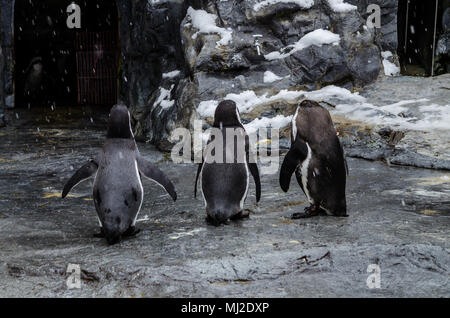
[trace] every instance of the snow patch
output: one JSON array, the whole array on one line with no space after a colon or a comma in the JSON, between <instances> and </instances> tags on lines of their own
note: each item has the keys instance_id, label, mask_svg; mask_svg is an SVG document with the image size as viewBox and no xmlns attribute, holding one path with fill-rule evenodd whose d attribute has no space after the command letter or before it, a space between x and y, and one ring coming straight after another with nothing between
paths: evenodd
<instances>
[{"instance_id":1,"label":"snow patch","mask_svg":"<svg viewBox=\"0 0 450 318\"><path fill-rule=\"evenodd\" d=\"M285 58L291 55L296 52L304 49L312 45L319 46L319 47L325 44L331 44L335 45L339 44L340 40L340 36L327 30L317 29L303 36L300 40L295 43L284 48L280 51L274 51L264 56L268 60L280 59Z\"/></svg>"},{"instance_id":2,"label":"snow patch","mask_svg":"<svg viewBox=\"0 0 450 318\"><path fill-rule=\"evenodd\" d=\"M393 63L389 61L389 58L393 56L392 52L388 51L385 51L381 53L381 54L383 58L382 64L383 62L384 71L385 75L389 76L393 76L401 74L400 73L400 68Z\"/></svg>"},{"instance_id":3,"label":"snow patch","mask_svg":"<svg viewBox=\"0 0 450 318\"><path fill-rule=\"evenodd\" d=\"M264 74L264 83L270 83L281 80L285 78L287 78L290 76L282 77L281 77L277 75L270 71L266 71Z\"/></svg>"},{"instance_id":4,"label":"snow patch","mask_svg":"<svg viewBox=\"0 0 450 318\"><path fill-rule=\"evenodd\" d=\"M252 134L257 132L259 128L269 128L280 129L285 127L290 124L291 121L293 116L291 116L277 115L276 117L270 118L264 117L255 119L249 123L244 125L245 129L248 134Z\"/></svg>"},{"instance_id":5,"label":"snow patch","mask_svg":"<svg viewBox=\"0 0 450 318\"><path fill-rule=\"evenodd\" d=\"M224 45L222 46L228 45L232 38L232 29L230 28L225 29L217 26L216 23L217 15L208 13L203 10L196 10L191 7L189 7L187 11L187 17L189 17L194 28L199 30L191 37L195 40L199 33L206 34L217 34L221 36L221 40L216 43L218 47L219 46Z\"/></svg>"},{"instance_id":6,"label":"snow patch","mask_svg":"<svg viewBox=\"0 0 450 318\"><path fill-rule=\"evenodd\" d=\"M331 8L334 12L343 13L349 12L357 9L357 7L348 3L346 3L342 0L328 0L328 3Z\"/></svg>"},{"instance_id":7,"label":"snow patch","mask_svg":"<svg viewBox=\"0 0 450 318\"><path fill-rule=\"evenodd\" d=\"M450 131L450 105L427 104L428 99L421 99L403 100L395 103L383 105L375 105L367 101L365 97L341 87L331 85L315 91L293 91L283 90L272 96L265 94L258 96L252 90L244 91L239 94L228 94L224 99L230 99L235 101L241 113L248 113L258 106L278 100L294 101L303 98L319 102L323 101L335 103L335 108L329 111L333 114L342 115L349 119L359 121L378 126L389 126L407 130L428 131L441 130ZM256 119L246 125L244 125L249 133L253 132L262 127L282 128L288 125L292 116L288 117L281 115L271 118L264 118ZM213 117L219 101L209 100L200 103L197 110L201 117Z\"/></svg>"},{"instance_id":8,"label":"snow patch","mask_svg":"<svg viewBox=\"0 0 450 318\"><path fill-rule=\"evenodd\" d=\"M311 8L314 4L314 0L265 0L263 1L255 4L254 6L254 10L257 11L266 6L273 5L280 3L285 3L296 4L302 8L307 9Z\"/></svg>"},{"instance_id":9,"label":"snow patch","mask_svg":"<svg viewBox=\"0 0 450 318\"><path fill-rule=\"evenodd\" d=\"M319 101L334 98L342 99L355 102L361 102L365 101L364 97L359 96L358 93L352 93L346 89L331 85L316 91L306 92L308 91L290 91L286 89L281 90L277 94L267 97L268 93L258 96L251 90L244 91L239 94L229 93L231 94L226 95L224 99L232 100L236 103L240 113L249 113L255 108L261 105L270 103L277 100L285 100L290 101L295 100L301 97ZM197 111L200 116L204 118L209 117L213 117L215 110L219 103L217 100L202 101L197 108Z\"/></svg>"},{"instance_id":10,"label":"snow patch","mask_svg":"<svg viewBox=\"0 0 450 318\"><path fill-rule=\"evenodd\" d=\"M278 99L285 99L289 100L294 99L304 93L300 91L295 91L281 90L278 94L268 97L267 98L267 93L258 97L253 90L249 90L241 92L240 94L229 93L224 99L227 99L235 101L240 112L241 113L247 113L252 111L256 107L263 104L271 102ZM197 111L201 117L213 117L216 108L219 102L215 100L210 100L208 101L204 101L199 104Z\"/></svg>"},{"instance_id":11,"label":"snow patch","mask_svg":"<svg viewBox=\"0 0 450 318\"><path fill-rule=\"evenodd\" d=\"M450 104L446 105L440 105L434 104L428 105L424 104L429 101L428 99L406 100L400 101L392 104L377 106L370 103L364 98L360 96L358 97L363 99L349 104L350 100L343 100L341 104L336 104L335 110L330 111L336 114L340 114L350 119L364 122L372 125L396 127L400 129L415 130L419 131L450 130L449 121L450 123Z\"/></svg>"},{"instance_id":12,"label":"snow patch","mask_svg":"<svg viewBox=\"0 0 450 318\"><path fill-rule=\"evenodd\" d=\"M174 88L174 84L172 84L169 90L166 89L162 87L160 87L160 93L158 98L155 102L154 105L156 108L159 104L163 110L171 107L173 106L175 102L174 100L170 100L171 94L172 89Z\"/></svg>"},{"instance_id":13,"label":"snow patch","mask_svg":"<svg viewBox=\"0 0 450 318\"><path fill-rule=\"evenodd\" d=\"M163 73L162 76L163 79L169 78L173 78L177 77L180 73L180 70L175 70L167 73Z\"/></svg>"}]
</instances>

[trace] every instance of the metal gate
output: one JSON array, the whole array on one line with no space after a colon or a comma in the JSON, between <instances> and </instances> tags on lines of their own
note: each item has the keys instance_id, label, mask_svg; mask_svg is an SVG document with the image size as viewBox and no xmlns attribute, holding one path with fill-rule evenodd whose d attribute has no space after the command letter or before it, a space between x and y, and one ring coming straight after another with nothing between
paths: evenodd
<instances>
[{"instance_id":1,"label":"metal gate","mask_svg":"<svg viewBox=\"0 0 450 318\"><path fill-rule=\"evenodd\" d=\"M119 53L117 32L111 32L83 32L77 33L75 41L77 76L78 104L103 105L111 105L116 104L118 92L118 63Z\"/></svg>"}]
</instances>

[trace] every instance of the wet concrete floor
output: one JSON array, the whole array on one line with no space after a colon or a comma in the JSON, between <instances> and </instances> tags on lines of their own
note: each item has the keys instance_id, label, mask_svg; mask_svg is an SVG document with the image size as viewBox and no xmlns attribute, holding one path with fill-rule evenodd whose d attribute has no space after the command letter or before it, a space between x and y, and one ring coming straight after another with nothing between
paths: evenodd
<instances>
[{"instance_id":1,"label":"wet concrete floor","mask_svg":"<svg viewBox=\"0 0 450 318\"><path fill-rule=\"evenodd\" d=\"M280 189L277 175L262 175L262 199L256 208L253 181L245 206L252 210L250 218L217 228L206 224L203 199L193 199L193 187L196 170L195 164L174 164L148 144L138 143L141 152L147 159L158 164L172 180L178 192L178 199L175 204L162 189L149 181L144 181L145 196L138 223L141 233L114 246L108 246L105 240L92 237L98 227L91 191L91 181L79 184L64 201L59 197L64 183L86 160L95 155L104 138L106 115L91 114L92 109L68 115L71 110L63 110L56 115L49 111L48 116L27 116L18 112L19 123L0 130L0 287L0 297L81 297L389 297L393 296L450 297L450 172L387 165L383 163L348 158L350 173L347 184L348 218L322 217L292 221L289 216L307 206L305 196L293 181L287 194ZM81 265L81 289L67 289L67 265ZM376 264L380 267L381 288L370 289L367 285L369 264ZM55 115L64 118L54 122Z\"/></svg>"}]
</instances>

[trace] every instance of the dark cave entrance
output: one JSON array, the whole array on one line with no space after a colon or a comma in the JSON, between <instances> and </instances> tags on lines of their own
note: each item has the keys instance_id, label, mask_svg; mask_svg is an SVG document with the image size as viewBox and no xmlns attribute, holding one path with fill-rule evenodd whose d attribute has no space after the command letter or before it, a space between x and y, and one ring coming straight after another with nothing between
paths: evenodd
<instances>
[{"instance_id":1,"label":"dark cave entrance","mask_svg":"<svg viewBox=\"0 0 450 318\"><path fill-rule=\"evenodd\" d=\"M119 44L119 17L116 2L109 0L15 0L14 12L14 79L15 105L19 107L50 106L103 105L111 106L117 102L118 86ZM81 28L70 29L67 25L67 7L74 2L81 8Z\"/></svg>"},{"instance_id":2,"label":"dark cave entrance","mask_svg":"<svg viewBox=\"0 0 450 318\"><path fill-rule=\"evenodd\" d=\"M398 7L398 54L400 59L401 71L402 75L426 76L437 75L447 72L447 58L437 56L436 49L439 37L445 32L444 27L444 13L445 9L449 7L449 0L433 0L429 1L417 0L399 0Z\"/></svg>"}]
</instances>

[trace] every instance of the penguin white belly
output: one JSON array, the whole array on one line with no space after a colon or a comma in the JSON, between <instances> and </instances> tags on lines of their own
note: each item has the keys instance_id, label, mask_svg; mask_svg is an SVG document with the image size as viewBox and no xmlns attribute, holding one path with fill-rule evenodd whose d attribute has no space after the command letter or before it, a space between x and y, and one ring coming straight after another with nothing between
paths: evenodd
<instances>
[{"instance_id":1,"label":"penguin white belly","mask_svg":"<svg viewBox=\"0 0 450 318\"><path fill-rule=\"evenodd\" d=\"M246 170L246 189L244 194L243 195L242 199L240 201L240 209L243 210L244 203L248 193L249 185L249 172L248 165L246 162L245 166Z\"/></svg>"},{"instance_id":2,"label":"penguin white belly","mask_svg":"<svg viewBox=\"0 0 450 318\"><path fill-rule=\"evenodd\" d=\"M135 167L135 171L136 175L139 185L140 192L141 194L139 200L140 201L139 204L138 211L137 209L136 215L132 223L132 226L135 226L136 221L139 213L142 206L144 194L144 191L137 163L136 159L134 162Z\"/></svg>"},{"instance_id":3,"label":"penguin white belly","mask_svg":"<svg viewBox=\"0 0 450 318\"><path fill-rule=\"evenodd\" d=\"M308 153L306 159L302 162L300 167L302 184L303 188L308 200L311 204L314 204L314 200L311 197L308 188L308 176L309 166L312 156L312 152L310 147L308 143L306 142L307 147L308 149Z\"/></svg>"}]
</instances>

